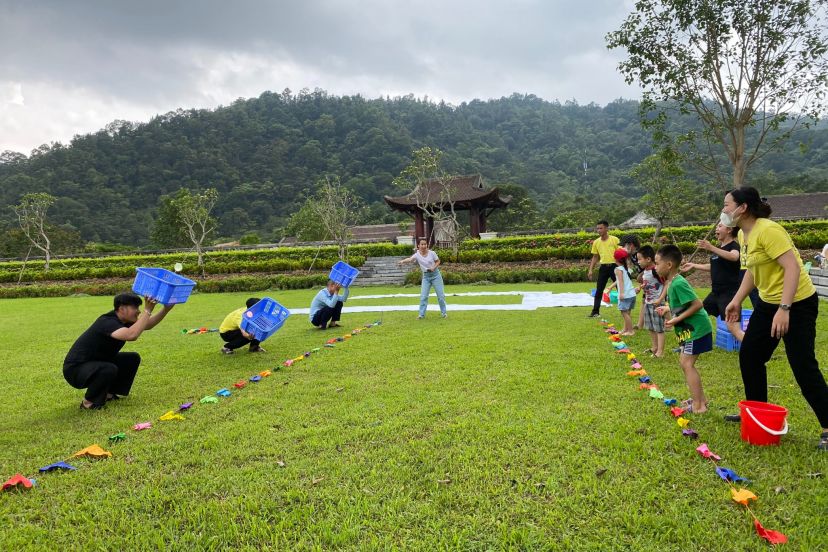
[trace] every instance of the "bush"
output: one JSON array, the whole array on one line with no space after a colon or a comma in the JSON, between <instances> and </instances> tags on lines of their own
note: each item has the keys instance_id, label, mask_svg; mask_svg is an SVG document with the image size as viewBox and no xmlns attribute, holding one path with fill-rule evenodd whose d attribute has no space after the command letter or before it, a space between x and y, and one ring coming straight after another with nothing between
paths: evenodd
<instances>
[{"instance_id":1,"label":"bush","mask_svg":"<svg viewBox=\"0 0 828 552\"><path fill-rule=\"evenodd\" d=\"M509 269L473 272L453 272L449 270L440 270L445 284L469 284L485 280L494 283L516 283L532 281L551 282L572 282L587 281L587 270L583 268L570 268L566 269L541 269L513 270ZM421 274L417 272L411 272L406 277L406 284L418 284L421 280Z\"/></svg>"}]
</instances>

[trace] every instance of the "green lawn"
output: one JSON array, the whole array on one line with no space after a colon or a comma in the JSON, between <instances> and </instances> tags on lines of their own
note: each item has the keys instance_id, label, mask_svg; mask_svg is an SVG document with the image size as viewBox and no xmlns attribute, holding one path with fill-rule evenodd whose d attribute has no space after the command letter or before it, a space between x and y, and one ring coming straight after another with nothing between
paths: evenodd
<instances>
[{"instance_id":1,"label":"green lawn","mask_svg":"<svg viewBox=\"0 0 828 552\"><path fill-rule=\"evenodd\" d=\"M77 409L83 392L68 387L61 374L62 359L75 337L112 304L107 297L0 300L0 478L20 472L37 478L38 488L0 494L0 550L40 549L141 550L266 549L451 550L764 550L744 508L729 501L729 488L693 450L702 441L725 459L721 464L752 480L748 487L760 497L753 509L766 527L786 533L792 550L817 550L828 545L828 455L815 451L819 427L797 388L780 346L769 371L772 401L789 407L791 432L780 447L755 448L739 441L739 425L723 422L721 414L734 411L742 392L736 353L713 352L699 361L712 412L691 420L702 439L687 441L662 402L646 398L594 319L584 318L588 308L558 308L527 312L455 311L444 321L433 313L419 322L413 312L384 312L382 324L236 392L216 405L195 405L182 422L160 422L157 417L183 402L195 400L324 343L332 334L311 329L305 315L296 315L265 345L269 353L222 356L217 334L181 335L181 328L216 327L225 313L242 305L248 293L194 295L188 303L175 308L164 323L124 349L141 352L143 360L132 395L94 413ZM642 357L645 367L668 397L687 398L675 354L658 363ZM100 461L78 460L76 472L38 475L36 470L95 442L114 452L114 458ZM523 290L586 291L589 284L450 286L446 292ZM828 365L828 304L821 303L817 351L824 373ZM289 307L306 307L313 291L289 291L270 295ZM356 313L343 318L347 330L376 320L374 313ZM417 293L414 287L355 290L354 294ZM649 338L643 332L626 341L638 352L649 345ZM142 421L153 421L154 428L137 434L128 428ZM110 445L107 436L125 430L127 441ZM619 322L618 311L604 310L606 318ZM380 304L380 300L361 300L353 304Z\"/></svg>"}]
</instances>

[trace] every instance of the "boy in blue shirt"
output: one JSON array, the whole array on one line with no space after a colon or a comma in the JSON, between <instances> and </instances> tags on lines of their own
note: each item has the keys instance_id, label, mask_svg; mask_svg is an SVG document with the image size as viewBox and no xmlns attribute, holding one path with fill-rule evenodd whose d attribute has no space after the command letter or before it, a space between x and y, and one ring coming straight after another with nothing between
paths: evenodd
<instances>
[{"instance_id":1,"label":"boy in blue shirt","mask_svg":"<svg viewBox=\"0 0 828 552\"><path fill-rule=\"evenodd\" d=\"M332 280L328 280L326 287L319 291L314 298L311 304L309 312L309 318L312 325L321 329L341 326L337 323L340 319L342 308L349 295L350 290L347 287L342 295L338 294L342 286Z\"/></svg>"}]
</instances>

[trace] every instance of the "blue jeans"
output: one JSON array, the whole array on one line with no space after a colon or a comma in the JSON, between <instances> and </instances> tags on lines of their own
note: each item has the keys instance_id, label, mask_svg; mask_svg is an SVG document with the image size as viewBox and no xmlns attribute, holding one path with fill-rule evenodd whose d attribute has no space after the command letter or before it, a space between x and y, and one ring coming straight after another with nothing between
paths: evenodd
<instances>
[{"instance_id":1,"label":"blue jeans","mask_svg":"<svg viewBox=\"0 0 828 552\"><path fill-rule=\"evenodd\" d=\"M419 316L424 318L427 308L428 298L432 286L435 290L442 315L446 315L446 304L445 300L443 278L438 268L430 272L423 272L422 277L421 291L419 311Z\"/></svg>"}]
</instances>

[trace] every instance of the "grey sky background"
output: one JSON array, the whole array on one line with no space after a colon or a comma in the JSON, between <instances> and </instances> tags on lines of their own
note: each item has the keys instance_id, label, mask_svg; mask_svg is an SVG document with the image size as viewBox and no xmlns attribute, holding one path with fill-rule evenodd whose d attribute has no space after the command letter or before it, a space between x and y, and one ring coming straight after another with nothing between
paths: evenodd
<instances>
[{"instance_id":1,"label":"grey sky background","mask_svg":"<svg viewBox=\"0 0 828 552\"><path fill-rule=\"evenodd\" d=\"M360 94L368 98L411 94L456 104L474 99L498 98L515 92L530 93L549 100L606 103L621 97L638 98L639 90L626 85L615 68L622 53L605 49L604 34L618 27L632 7L632 0L309 0L301 1L251 0L0 0L0 151L10 149L28 154L34 147L54 141L66 143L75 135L93 132L115 119L142 121L178 108L211 108L270 90L321 88L335 95Z\"/></svg>"}]
</instances>

